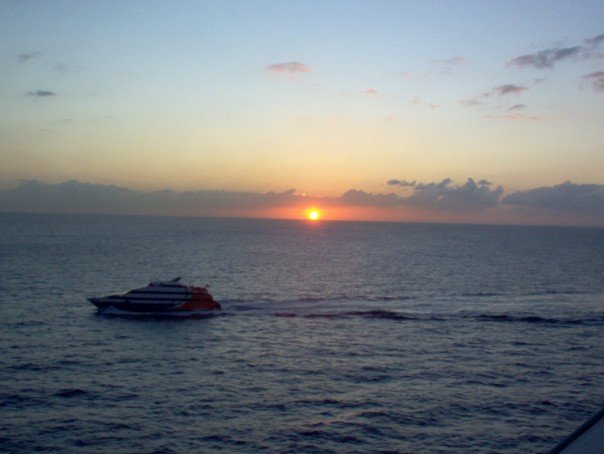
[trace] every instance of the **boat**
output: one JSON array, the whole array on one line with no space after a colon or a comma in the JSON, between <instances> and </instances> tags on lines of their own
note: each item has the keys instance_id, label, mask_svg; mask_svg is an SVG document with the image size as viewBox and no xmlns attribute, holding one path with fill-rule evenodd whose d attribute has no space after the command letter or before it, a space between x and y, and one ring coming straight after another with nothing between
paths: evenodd
<instances>
[{"instance_id":1,"label":"boat","mask_svg":"<svg viewBox=\"0 0 604 454\"><path fill-rule=\"evenodd\" d=\"M207 286L201 287L190 285L186 285L180 282L181 278L177 277L171 280L151 282L146 286L119 293L101 297L91 297L87 300L97 307L100 313L109 314L131 314L190 315L191 313L220 310L221 306L208 291Z\"/></svg>"},{"instance_id":2,"label":"boat","mask_svg":"<svg viewBox=\"0 0 604 454\"><path fill-rule=\"evenodd\" d=\"M599 412L595 414L587 421L579 427L564 440L557 445L554 449L550 451L550 454L601 454L604 450L604 407Z\"/></svg>"}]
</instances>

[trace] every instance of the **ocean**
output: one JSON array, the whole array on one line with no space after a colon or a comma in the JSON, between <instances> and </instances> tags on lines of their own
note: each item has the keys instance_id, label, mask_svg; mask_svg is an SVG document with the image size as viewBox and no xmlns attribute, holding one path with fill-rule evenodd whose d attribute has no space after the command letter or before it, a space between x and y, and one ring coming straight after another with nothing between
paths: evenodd
<instances>
[{"instance_id":1,"label":"ocean","mask_svg":"<svg viewBox=\"0 0 604 454\"><path fill-rule=\"evenodd\" d=\"M334 222L80 215L0 214L0 452L185 452L547 452L604 404L604 228L580 228ZM207 285L224 310L205 317L179 319L110 317L99 315L87 299L179 276L190 284Z\"/></svg>"}]
</instances>

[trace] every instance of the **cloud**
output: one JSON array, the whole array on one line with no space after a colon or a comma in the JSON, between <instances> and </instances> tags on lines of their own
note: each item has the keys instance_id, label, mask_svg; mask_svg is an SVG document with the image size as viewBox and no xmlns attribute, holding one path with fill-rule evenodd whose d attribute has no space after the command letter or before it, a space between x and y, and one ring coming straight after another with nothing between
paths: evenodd
<instances>
[{"instance_id":1,"label":"cloud","mask_svg":"<svg viewBox=\"0 0 604 454\"><path fill-rule=\"evenodd\" d=\"M37 51L33 51L35 52L31 52L18 55L17 58L20 63L26 63L30 60L35 58L41 55L41 53Z\"/></svg>"},{"instance_id":2,"label":"cloud","mask_svg":"<svg viewBox=\"0 0 604 454\"><path fill-rule=\"evenodd\" d=\"M526 108L526 105L524 104L515 104L507 109L508 111L521 110Z\"/></svg>"},{"instance_id":3,"label":"cloud","mask_svg":"<svg viewBox=\"0 0 604 454\"><path fill-rule=\"evenodd\" d=\"M415 180L411 182L410 182L406 180L392 179L387 181L387 184L392 186L409 187L414 187L416 186L416 182Z\"/></svg>"},{"instance_id":4,"label":"cloud","mask_svg":"<svg viewBox=\"0 0 604 454\"><path fill-rule=\"evenodd\" d=\"M502 96L504 95L511 94L519 94L529 89L526 87L516 85L512 84L506 84L494 88L495 92Z\"/></svg>"},{"instance_id":5,"label":"cloud","mask_svg":"<svg viewBox=\"0 0 604 454\"><path fill-rule=\"evenodd\" d=\"M33 97L49 97L56 96L56 93L51 91L45 90L34 90L36 91L31 91L27 92L27 95Z\"/></svg>"},{"instance_id":6,"label":"cloud","mask_svg":"<svg viewBox=\"0 0 604 454\"><path fill-rule=\"evenodd\" d=\"M511 94L520 94L528 90L528 87L511 84L503 84L505 85L498 86L487 92L485 92L473 98L462 99L457 102L464 107L470 107L478 105L483 105L487 99L491 98L496 95L503 96ZM522 104L518 104L515 106L519 106Z\"/></svg>"},{"instance_id":7,"label":"cloud","mask_svg":"<svg viewBox=\"0 0 604 454\"><path fill-rule=\"evenodd\" d=\"M247 210L297 205L304 197L295 194L295 190L291 189L283 192L272 192L262 193L208 190L179 192L170 190L143 192L113 185L90 184L73 180L58 184L46 184L33 180L25 180L16 189L0 190L0 211L33 212L69 212L92 213L182 215L193 214L213 215L222 211Z\"/></svg>"},{"instance_id":8,"label":"cloud","mask_svg":"<svg viewBox=\"0 0 604 454\"><path fill-rule=\"evenodd\" d=\"M286 62L274 64L267 66L266 68L269 73L276 74L292 74L309 73L311 72L311 68L305 64L297 61L291 62Z\"/></svg>"},{"instance_id":9,"label":"cloud","mask_svg":"<svg viewBox=\"0 0 604 454\"><path fill-rule=\"evenodd\" d=\"M533 54L524 55L514 58L507 63L510 65L522 68L527 66L531 66L538 69L552 68L556 62L573 57L577 57L582 49L581 45L576 47L564 48L556 48L543 50Z\"/></svg>"},{"instance_id":10,"label":"cloud","mask_svg":"<svg viewBox=\"0 0 604 454\"><path fill-rule=\"evenodd\" d=\"M52 68L55 71L59 73L66 74L74 71L72 67L66 63L58 61L52 62L48 61L48 59L44 59L43 66ZM34 51L32 52L20 54L16 56L17 60L20 64L26 64L32 60L37 59L44 54L38 51Z\"/></svg>"},{"instance_id":11,"label":"cloud","mask_svg":"<svg viewBox=\"0 0 604 454\"><path fill-rule=\"evenodd\" d=\"M597 58L595 59L600 59L604 58L604 54L598 52L599 46L604 43L604 34L601 34L591 38L587 38L584 40L585 44L583 51L582 57L586 59Z\"/></svg>"},{"instance_id":12,"label":"cloud","mask_svg":"<svg viewBox=\"0 0 604 454\"><path fill-rule=\"evenodd\" d=\"M600 71L592 73L583 76L583 79L591 83L593 90L597 92L601 92L604 91L604 71Z\"/></svg>"},{"instance_id":13,"label":"cloud","mask_svg":"<svg viewBox=\"0 0 604 454\"><path fill-rule=\"evenodd\" d=\"M376 194L368 193L364 191L351 189L343 194L339 200L346 205L381 207L391 207L403 205L405 198L399 196L393 193L385 194Z\"/></svg>"},{"instance_id":14,"label":"cloud","mask_svg":"<svg viewBox=\"0 0 604 454\"><path fill-rule=\"evenodd\" d=\"M539 116L535 115L529 115L518 113L513 113L515 114L493 115L488 115L487 118L499 118L503 119L516 121L521 120L532 120L530 121L538 120L542 120L544 117Z\"/></svg>"},{"instance_id":15,"label":"cloud","mask_svg":"<svg viewBox=\"0 0 604 454\"><path fill-rule=\"evenodd\" d=\"M469 107L483 104L483 102L476 98L471 98L469 99L463 99L458 101L459 104L466 107Z\"/></svg>"},{"instance_id":16,"label":"cloud","mask_svg":"<svg viewBox=\"0 0 604 454\"><path fill-rule=\"evenodd\" d=\"M590 184L575 184L568 181L561 184L549 187L541 187L524 191L517 191L507 196L502 200L502 204L567 212L591 216L604 216L604 185Z\"/></svg>"},{"instance_id":17,"label":"cloud","mask_svg":"<svg viewBox=\"0 0 604 454\"><path fill-rule=\"evenodd\" d=\"M57 62L53 64L53 68L55 71L59 73L66 74L70 72L74 72L73 68L69 65L65 63L61 62Z\"/></svg>"},{"instance_id":18,"label":"cloud","mask_svg":"<svg viewBox=\"0 0 604 454\"><path fill-rule=\"evenodd\" d=\"M404 205L429 210L466 213L486 210L497 205L499 199L503 192L502 186L491 189L492 183L482 178L477 184L474 179L470 178L462 185L456 185L451 178L446 178L438 182L425 183L411 182L406 180L392 179L387 181L388 185L414 189L413 193L406 197L399 196L395 194L369 194L362 191L347 191L346 201L376 206L387 206Z\"/></svg>"},{"instance_id":19,"label":"cloud","mask_svg":"<svg viewBox=\"0 0 604 454\"><path fill-rule=\"evenodd\" d=\"M443 61L444 64L453 66L462 65L468 64L467 60L462 57L454 57L450 59L444 60Z\"/></svg>"},{"instance_id":20,"label":"cloud","mask_svg":"<svg viewBox=\"0 0 604 454\"><path fill-rule=\"evenodd\" d=\"M523 55L512 59L508 61L508 65L515 66L520 68L531 67L538 69L542 69L553 68L556 63L563 60L574 59L586 59L598 57L599 54L592 52L604 42L604 33L591 38L587 38L582 41L586 44L564 48L558 47L542 50L535 53Z\"/></svg>"},{"instance_id":21,"label":"cloud","mask_svg":"<svg viewBox=\"0 0 604 454\"><path fill-rule=\"evenodd\" d=\"M436 183L420 183L416 184L416 189L420 191L428 190L429 191L436 189L439 190L445 189L453 180L450 178L446 178L441 181L442 182Z\"/></svg>"},{"instance_id":22,"label":"cloud","mask_svg":"<svg viewBox=\"0 0 604 454\"><path fill-rule=\"evenodd\" d=\"M377 96L378 94L377 90L370 88L371 89L364 90L363 93L368 94L373 96Z\"/></svg>"},{"instance_id":23,"label":"cloud","mask_svg":"<svg viewBox=\"0 0 604 454\"><path fill-rule=\"evenodd\" d=\"M457 56L452 58L440 60L436 60L435 63L440 66L440 70L441 74L448 75L455 74L455 69L453 68L463 65L467 65L468 61L465 58Z\"/></svg>"},{"instance_id":24,"label":"cloud","mask_svg":"<svg viewBox=\"0 0 604 454\"><path fill-rule=\"evenodd\" d=\"M411 104L426 107L433 110L438 108L441 106L426 101L421 97L420 96L416 96L412 99Z\"/></svg>"},{"instance_id":25,"label":"cloud","mask_svg":"<svg viewBox=\"0 0 604 454\"><path fill-rule=\"evenodd\" d=\"M410 72L406 71L402 71L398 73L402 78L407 79L409 79L414 75Z\"/></svg>"},{"instance_id":26,"label":"cloud","mask_svg":"<svg viewBox=\"0 0 604 454\"><path fill-rule=\"evenodd\" d=\"M465 212L482 211L497 205L499 197L503 194L503 189L500 185L493 189L490 188L491 184L485 180L481 180L478 184L470 177L463 185L455 185L452 179L447 178L438 183L418 184L415 187L416 192L407 198L407 204L426 209L434 209L452 212Z\"/></svg>"},{"instance_id":27,"label":"cloud","mask_svg":"<svg viewBox=\"0 0 604 454\"><path fill-rule=\"evenodd\" d=\"M339 197L322 197L304 196L291 189L281 192L251 192L204 190L178 192L170 190L143 192L113 185L90 184L74 180L58 184L46 184L36 181L22 181L16 188L0 190L0 212L45 212L219 216L257 216L274 209L303 209L313 205L325 208L348 206L374 208L390 213L400 213L405 220L404 213L424 213L432 220L443 220L501 222L540 223L545 219L553 223L604 225L604 185L563 183L556 186L517 191L503 198L503 188L483 179L476 181L470 177L464 184L456 184L450 177L437 182L423 183L398 179L387 180L388 185L403 188L408 195L372 193L352 188Z\"/></svg>"},{"instance_id":28,"label":"cloud","mask_svg":"<svg viewBox=\"0 0 604 454\"><path fill-rule=\"evenodd\" d=\"M435 211L462 212L482 211L494 205L502 191L501 186L491 190L489 182L481 179L477 185L470 177L464 185L456 185L448 178L436 183L419 183L402 180L389 180L388 185L411 188L413 192L407 197L393 193L376 194L354 189L347 191L340 197L313 197L300 195L293 189L281 192L270 192L264 193L204 190L179 192L170 190L143 192L112 185L89 184L74 180L58 184L46 184L35 181L23 181L16 189L0 190L0 211L70 212L131 214L158 214L171 215L194 214L210 214L226 210L247 210L302 206L313 204L324 206L401 207L406 206Z\"/></svg>"},{"instance_id":29,"label":"cloud","mask_svg":"<svg viewBox=\"0 0 604 454\"><path fill-rule=\"evenodd\" d=\"M592 38L587 38L583 41L589 46L597 46L602 43L604 42L604 34L600 34Z\"/></svg>"}]
</instances>

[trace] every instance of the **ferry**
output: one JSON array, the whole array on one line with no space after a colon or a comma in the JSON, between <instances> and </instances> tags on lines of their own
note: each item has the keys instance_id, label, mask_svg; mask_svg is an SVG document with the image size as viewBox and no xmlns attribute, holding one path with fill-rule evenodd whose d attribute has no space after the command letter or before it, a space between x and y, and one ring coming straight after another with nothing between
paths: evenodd
<instances>
[{"instance_id":1,"label":"ferry","mask_svg":"<svg viewBox=\"0 0 604 454\"><path fill-rule=\"evenodd\" d=\"M207 286L201 287L182 284L179 277L168 281L151 282L146 286L137 288L121 293L100 297L91 297L87 300L97 307L100 313L109 314L146 314L189 315L194 312L212 311L221 309L220 305L207 290Z\"/></svg>"}]
</instances>

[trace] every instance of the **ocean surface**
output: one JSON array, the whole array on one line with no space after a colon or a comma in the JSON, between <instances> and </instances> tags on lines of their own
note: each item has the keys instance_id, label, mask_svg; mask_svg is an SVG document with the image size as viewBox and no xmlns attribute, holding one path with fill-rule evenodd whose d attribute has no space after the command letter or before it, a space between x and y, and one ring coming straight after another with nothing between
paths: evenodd
<instances>
[{"instance_id":1,"label":"ocean surface","mask_svg":"<svg viewBox=\"0 0 604 454\"><path fill-rule=\"evenodd\" d=\"M323 222L109 216L0 214L0 452L189 452L547 452L604 404L604 229L536 227ZM224 309L215 315L184 319L136 319L101 316L86 299L178 276L188 283L207 284Z\"/></svg>"}]
</instances>

